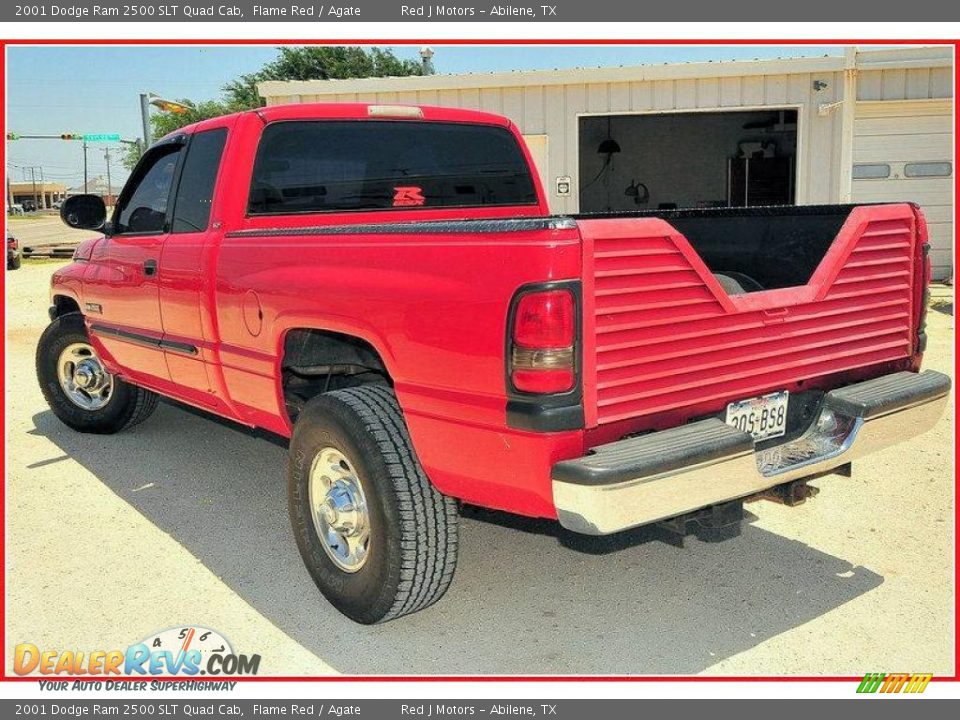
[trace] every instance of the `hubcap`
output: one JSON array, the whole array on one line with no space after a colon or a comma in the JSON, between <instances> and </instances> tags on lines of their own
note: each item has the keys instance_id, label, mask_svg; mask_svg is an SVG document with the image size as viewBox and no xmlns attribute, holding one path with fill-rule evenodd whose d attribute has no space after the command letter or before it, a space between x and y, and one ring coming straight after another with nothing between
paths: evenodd
<instances>
[{"instance_id":1,"label":"hubcap","mask_svg":"<svg viewBox=\"0 0 960 720\"><path fill-rule=\"evenodd\" d=\"M370 529L366 502L361 482L353 466L344 454L335 448L328 447L321 450L313 460L309 478L309 500L314 526L325 552L340 569L352 573L361 569L366 561L369 551Z\"/></svg>"},{"instance_id":2,"label":"hubcap","mask_svg":"<svg viewBox=\"0 0 960 720\"><path fill-rule=\"evenodd\" d=\"M58 362L58 378L61 386L69 400L79 407L86 410L99 410L107 404L112 396L113 384L113 376L104 369L91 346L86 343L74 343L65 348L60 355Z\"/></svg>"}]
</instances>

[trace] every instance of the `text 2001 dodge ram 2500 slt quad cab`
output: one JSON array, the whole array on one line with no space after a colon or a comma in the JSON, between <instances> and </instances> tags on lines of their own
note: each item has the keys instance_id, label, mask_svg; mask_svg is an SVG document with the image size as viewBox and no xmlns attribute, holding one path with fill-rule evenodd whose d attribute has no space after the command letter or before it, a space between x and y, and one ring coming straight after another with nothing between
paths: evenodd
<instances>
[{"instance_id":1,"label":"text 2001 dodge ram 2500 slt quad cab","mask_svg":"<svg viewBox=\"0 0 960 720\"><path fill-rule=\"evenodd\" d=\"M82 432L113 433L146 419L162 395L289 438L289 511L300 554L322 593L344 614L363 624L384 621L422 609L440 598L454 577L459 502L557 521L574 532L602 535L656 522L681 534L689 522L722 536L739 527L743 499L761 494L791 503L804 499L809 478L849 470L851 460L930 429L946 405L950 378L919 369L924 343L925 289L929 275L924 218L913 204L679 210L588 216L553 216L518 129L504 118L477 112L430 107L331 104L271 107L201 122L158 141L145 153L123 191L110 221L99 197L69 198L60 214L71 227L102 228L104 237L81 243L71 264L53 274L51 323L38 344L37 371L46 399L61 421Z\"/></svg>"}]
</instances>

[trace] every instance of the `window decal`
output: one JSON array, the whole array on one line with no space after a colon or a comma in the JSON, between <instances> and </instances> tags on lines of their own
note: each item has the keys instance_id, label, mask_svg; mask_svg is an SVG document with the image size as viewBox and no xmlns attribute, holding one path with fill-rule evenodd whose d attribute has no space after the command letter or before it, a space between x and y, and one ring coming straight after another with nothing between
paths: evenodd
<instances>
[{"instance_id":1,"label":"window decal","mask_svg":"<svg viewBox=\"0 0 960 720\"><path fill-rule=\"evenodd\" d=\"M394 187L394 191L393 206L399 207L423 206L425 203L425 198L420 187L413 186Z\"/></svg>"}]
</instances>

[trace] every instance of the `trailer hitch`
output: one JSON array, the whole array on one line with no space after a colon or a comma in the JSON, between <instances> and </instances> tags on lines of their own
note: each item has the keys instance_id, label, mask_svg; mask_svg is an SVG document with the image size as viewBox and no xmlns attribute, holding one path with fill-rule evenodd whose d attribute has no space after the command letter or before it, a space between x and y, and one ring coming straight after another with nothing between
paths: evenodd
<instances>
[{"instance_id":1,"label":"trailer hitch","mask_svg":"<svg viewBox=\"0 0 960 720\"><path fill-rule=\"evenodd\" d=\"M743 499L732 501L713 505L673 518L656 523L656 527L665 532L670 543L683 548L684 538L691 531L701 542L716 543L741 535L743 516Z\"/></svg>"},{"instance_id":2,"label":"trailer hitch","mask_svg":"<svg viewBox=\"0 0 960 720\"><path fill-rule=\"evenodd\" d=\"M775 486L765 491L756 497L768 500L782 504L788 507L795 507L804 503L807 499L815 497L819 493L819 489L813 486L807 484L809 479L801 479Z\"/></svg>"}]
</instances>

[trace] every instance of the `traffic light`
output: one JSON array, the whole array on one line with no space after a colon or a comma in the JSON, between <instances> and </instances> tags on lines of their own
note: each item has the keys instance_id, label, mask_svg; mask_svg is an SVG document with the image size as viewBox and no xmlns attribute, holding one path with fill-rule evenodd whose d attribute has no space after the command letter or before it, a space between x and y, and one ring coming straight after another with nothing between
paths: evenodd
<instances>
[{"instance_id":1,"label":"traffic light","mask_svg":"<svg viewBox=\"0 0 960 720\"><path fill-rule=\"evenodd\" d=\"M6 133L6 140L10 141L14 141L19 139L20 138L19 134L11 132L10 133Z\"/></svg>"},{"instance_id":2,"label":"traffic light","mask_svg":"<svg viewBox=\"0 0 960 720\"><path fill-rule=\"evenodd\" d=\"M188 113L191 107L185 104L174 101L170 101L157 98L151 101L151 104L166 112L183 115Z\"/></svg>"},{"instance_id":3,"label":"traffic light","mask_svg":"<svg viewBox=\"0 0 960 720\"><path fill-rule=\"evenodd\" d=\"M83 140L83 135L79 133L65 133L60 135L61 140Z\"/></svg>"}]
</instances>

